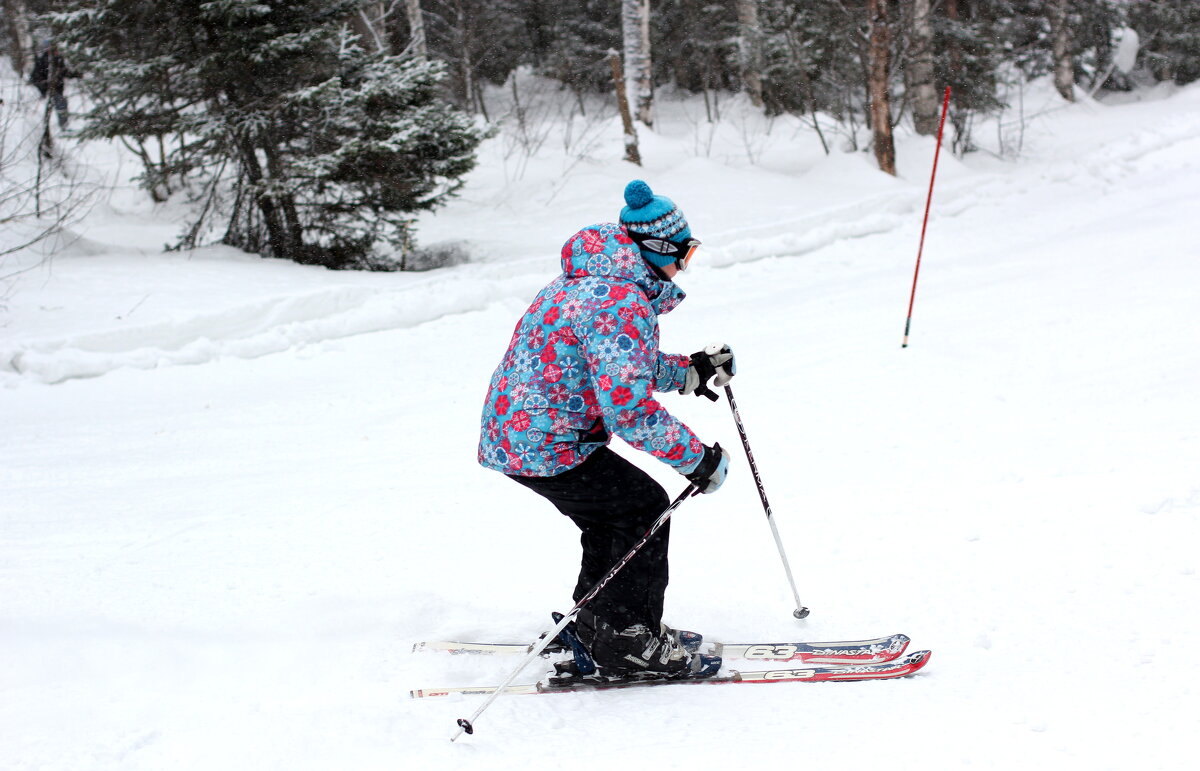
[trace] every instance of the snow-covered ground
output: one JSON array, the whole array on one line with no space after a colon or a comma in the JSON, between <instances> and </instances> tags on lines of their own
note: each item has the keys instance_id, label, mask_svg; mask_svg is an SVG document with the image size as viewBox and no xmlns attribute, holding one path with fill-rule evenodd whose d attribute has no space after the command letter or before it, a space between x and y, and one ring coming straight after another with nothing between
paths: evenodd
<instances>
[{"instance_id":1,"label":"snow-covered ground","mask_svg":"<svg viewBox=\"0 0 1200 771\"><path fill-rule=\"evenodd\" d=\"M1059 107L1045 87L1026 95L1027 126L978 127L985 148L1022 146L1020 158L942 153L909 348L900 347L934 142L903 135L898 180L834 136L831 156L800 121L757 122L730 102L714 132L696 101L664 102L657 132L642 131L643 170L622 163L618 123L609 115L570 127L546 112L547 138L531 156L508 133L489 141L459 200L420 221L422 242L463 241L473 263L420 274L340 274L213 248L162 254L182 224L178 208L154 207L126 182L136 166L110 145L66 146L71 163L102 190L89 215L59 241L0 260L0 768L19 769L989 768L1189 768L1200 672L1193 650L1200 604L1200 256L1195 215L1200 158L1200 86L1126 102ZM580 226L616 218L623 184L638 175L681 204L705 249L681 282L691 297L663 321L663 348L680 353L723 339L738 351L736 395L810 618L793 621L790 594L748 470L740 458L720 493L688 501L674 523L667 621L725 640L846 639L903 631L934 656L920 676L892 682L681 688L499 699L479 721L476 735L450 744L455 719L473 712L480 697L410 701L409 688L497 683L515 662L409 653L422 638L532 640L569 601L579 547L572 525L526 491L474 463L478 416L487 380L527 299L557 271L559 245ZM662 401L708 440L739 446L726 405L665 394ZM620 448L675 492L683 482L665 466Z\"/></svg>"}]
</instances>

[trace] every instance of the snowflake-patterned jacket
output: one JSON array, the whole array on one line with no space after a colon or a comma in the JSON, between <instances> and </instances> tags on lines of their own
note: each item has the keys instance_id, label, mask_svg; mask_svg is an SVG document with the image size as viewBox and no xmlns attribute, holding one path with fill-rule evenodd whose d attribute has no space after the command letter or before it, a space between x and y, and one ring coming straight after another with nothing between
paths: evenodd
<instances>
[{"instance_id":1,"label":"snowflake-patterned jacket","mask_svg":"<svg viewBox=\"0 0 1200 771\"><path fill-rule=\"evenodd\" d=\"M674 309L686 295L672 282L658 279L641 258L637 247L619 225L610 223L586 227L568 240L561 251L563 272L539 293L517 325L507 351L493 375L483 411L478 458L483 466L512 475L543 477L556 475L576 466L614 435L685 473L692 471L703 457L703 446L695 434L654 400L653 392L682 389L690 357L686 356L660 353L658 315Z\"/></svg>"}]
</instances>

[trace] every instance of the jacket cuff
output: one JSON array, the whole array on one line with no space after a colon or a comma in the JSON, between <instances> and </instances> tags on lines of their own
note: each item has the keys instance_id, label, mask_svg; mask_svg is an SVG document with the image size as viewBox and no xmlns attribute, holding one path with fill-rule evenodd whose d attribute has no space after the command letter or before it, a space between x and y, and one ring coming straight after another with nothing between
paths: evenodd
<instances>
[{"instance_id":1,"label":"jacket cuff","mask_svg":"<svg viewBox=\"0 0 1200 771\"><path fill-rule=\"evenodd\" d=\"M686 380L686 375L691 359L686 355L665 354L659 351L655 369L655 390L660 392L679 391L684 387Z\"/></svg>"}]
</instances>

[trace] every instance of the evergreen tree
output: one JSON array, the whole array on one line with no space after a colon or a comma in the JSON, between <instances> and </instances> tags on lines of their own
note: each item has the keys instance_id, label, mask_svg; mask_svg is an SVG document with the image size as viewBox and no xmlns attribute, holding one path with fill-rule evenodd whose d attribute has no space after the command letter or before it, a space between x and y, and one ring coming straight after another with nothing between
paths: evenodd
<instances>
[{"instance_id":1,"label":"evergreen tree","mask_svg":"<svg viewBox=\"0 0 1200 771\"><path fill-rule=\"evenodd\" d=\"M1193 0L1143 0L1130 5L1128 13L1131 26L1138 32L1141 45L1140 60L1161 80L1172 80L1182 85L1200 79L1200 4Z\"/></svg>"},{"instance_id":2,"label":"evergreen tree","mask_svg":"<svg viewBox=\"0 0 1200 771\"><path fill-rule=\"evenodd\" d=\"M982 12L980 6L947 0L943 16L935 18L935 70L937 83L951 88L952 98L948 121L954 128L952 146L960 154L971 150L972 126L977 116L1001 109L1005 106L997 95L1004 48L1006 44L1004 23ZM1038 25L1044 24L1044 18L1038 17Z\"/></svg>"},{"instance_id":3,"label":"evergreen tree","mask_svg":"<svg viewBox=\"0 0 1200 771\"><path fill-rule=\"evenodd\" d=\"M611 73L607 59L608 51L621 49L620 5L610 0L580 0L556 8L548 23L543 22L535 39L542 42L530 50L537 55L534 62L542 73L561 81L577 94L592 92L610 93L613 88Z\"/></svg>"},{"instance_id":4,"label":"evergreen tree","mask_svg":"<svg viewBox=\"0 0 1200 771\"><path fill-rule=\"evenodd\" d=\"M192 170L202 171L209 193L182 243L198 240L206 218L222 213L227 227L223 241L251 251L331 267L381 267L390 264L382 246L404 253L410 248L411 213L435 207L461 185L459 178L472 168L480 133L467 117L438 102L442 65L365 52L349 29L348 17L361 3L352 0L90 0L54 17L59 36L83 71L96 106L88 118L82 137L176 138L162 145L160 169L147 170L147 181Z\"/></svg>"},{"instance_id":5,"label":"evergreen tree","mask_svg":"<svg viewBox=\"0 0 1200 771\"><path fill-rule=\"evenodd\" d=\"M674 82L677 86L695 93L738 88L740 83L737 54L738 21L734 6L702 0L657 0L653 7L652 31L656 82Z\"/></svg>"},{"instance_id":6,"label":"evergreen tree","mask_svg":"<svg viewBox=\"0 0 1200 771\"><path fill-rule=\"evenodd\" d=\"M866 112L865 26L861 3L846 4L835 0L815 0L805 3L797 3L790 0L762 0L765 68L764 69L764 100L769 110L802 113L825 112L853 127Z\"/></svg>"},{"instance_id":7,"label":"evergreen tree","mask_svg":"<svg viewBox=\"0 0 1200 771\"><path fill-rule=\"evenodd\" d=\"M466 109L483 112L482 88L485 83L502 84L514 68L522 63L527 54L521 18L520 0L422 0L427 45L430 55L448 64L451 90L455 103Z\"/></svg>"}]
</instances>

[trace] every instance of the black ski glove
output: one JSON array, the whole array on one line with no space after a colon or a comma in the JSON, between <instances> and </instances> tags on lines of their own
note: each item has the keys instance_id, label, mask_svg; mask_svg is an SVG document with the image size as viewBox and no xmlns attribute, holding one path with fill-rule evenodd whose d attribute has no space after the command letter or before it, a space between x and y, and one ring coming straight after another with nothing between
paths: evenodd
<instances>
[{"instance_id":1,"label":"black ski glove","mask_svg":"<svg viewBox=\"0 0 1200 771\"><path fill-rule=\"evenodd\" d=\"M701 493L711 493L717 491L725 480L728 471L729 461L729 454L716 443L711 447L704 446L704 456L694 470L684 476L697 487Z\"/></svg>"},{"instance_id":2,"label":"black ski glove","mask_svg":"<svg viewBox=\"0 0 1200 771\"><path fill-rule=\"evenodd\" d=\"M719 398L708 386L708 382L711 378L716 387L722 387L728 384L736 373L736 364L733 352L728 345L715 343L691 355L690 364L685 377L685 384L679 393L686 394L694 393L698 396L706 396L715 402Z\"/></svg>"}]
</instances>

